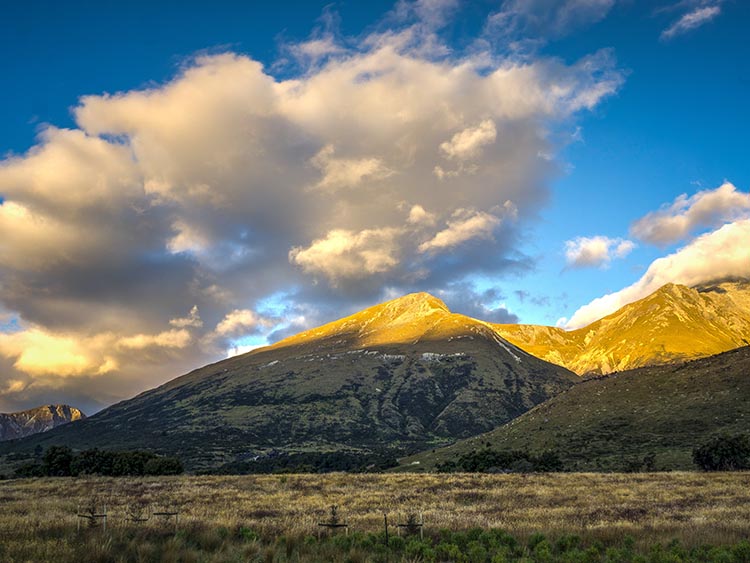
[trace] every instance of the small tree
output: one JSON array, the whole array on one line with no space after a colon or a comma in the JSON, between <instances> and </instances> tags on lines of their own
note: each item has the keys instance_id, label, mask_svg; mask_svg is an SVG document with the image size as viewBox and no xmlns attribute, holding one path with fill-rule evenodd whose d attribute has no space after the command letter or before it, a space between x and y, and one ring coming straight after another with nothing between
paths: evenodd
<instances>
[{"instance_id":1,"label":"small tree","mask_svg":"<svg viewBox=\"0 0 750 563\"><path fill-rule=\"evenodd\" d=\"M643 470L647 472L653 472L657 471L656 462L656 453L650 452L644 455L643 462Z\"/></svg>"},{"instance_id":2,"label":"small tree","mask_svg":"<svg viewBox=\"0 0 750 563\"><path fill-rule=\"evenodd\" d=\"M542 452L538 457L531 458L531 460L534 466L534 470L540 472L559 472L564 471L565 467L558 453L550 450Z\"/></svg>"},{"instance_id":3,"label":"small tree","mask_svg":"<svg viewBox=\"0 0 750 563\"><path fill-rule=\"evenodd\" d=\"M715 437L693 451L693 460L698 467L706 471L730 471L746 469L750 468L750 437L744 434L734 435L723 434Z\"/></svg>"},{"instance_id":4,"label":"small tree","mask_svg":"<svg viewBox=\"0 0 750 563\"><path fill-rule=\"evenodd\" d=\"M407 515L406 522L404 526L406 533L410 535L415 535L420 533L420 529L422 525L419 518L417 514L412 512Z\"/></svg>"},{"instance_id":5,"label":"small tree","mask_svg":"<svg viewBox=\"0 0 750 563\"><path fill-rule=\"evenodd\" d=\"M71 464L74 458L71 448L64 446L50 446L44 454L43 462L46 475L53 476L67 476L71 475Z\"/></svg>"},{"instance_id":6,"label":"small tree","mask_svg":"<svg viewBox=\"0 0 750 563\"><path fill-rule=\"evenodd\" d=\"M144 467L144 473L147 475L177 475L183 473L183 467L181 461L175 457L154 457L147 461Z\"/></svg>"}]
</instances>

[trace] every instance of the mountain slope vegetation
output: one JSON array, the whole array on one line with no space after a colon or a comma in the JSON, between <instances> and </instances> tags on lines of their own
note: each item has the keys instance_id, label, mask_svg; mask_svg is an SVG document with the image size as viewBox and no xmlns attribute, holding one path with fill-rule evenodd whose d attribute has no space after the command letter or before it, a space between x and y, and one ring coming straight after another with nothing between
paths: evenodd
<instances>
[{"instance_id":1,"label":"mountain slope vegetation","mask_svg":"<svg viewBox=\"0 0 750 563\"><path fill-rule=\"evenodd\" d=\"M456 459L463 454L488 448L499 451L519 450L538 455L550 451L558 453L568 470L624 470L640 468L647 457L653 460L649 465L657 469L694 469L692 450L714 436L724 434L750 433L750 348L744 347L707 358L670 365L641 368L584 381L491 432L464 440L445 448L423 453L402 460L403 465L412 469L433 469L440 463Z\"/></svg>"}]
</instances>

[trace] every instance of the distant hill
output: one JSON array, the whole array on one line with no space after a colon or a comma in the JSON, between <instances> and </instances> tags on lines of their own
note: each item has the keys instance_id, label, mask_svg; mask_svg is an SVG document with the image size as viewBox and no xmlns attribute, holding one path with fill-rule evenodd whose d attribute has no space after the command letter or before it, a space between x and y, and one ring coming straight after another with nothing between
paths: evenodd
<instances>
[{"instance_id":1,"label":"distant hill","mask_svg":"<svg viewBox=\"0 0 750 563\"><path fill-rule=\"evenodd\" d=\"M656 468L693 469L692 449L721 432L748 433L750 427L750 346L711 357L673 365L642 368L585 381L491 432L462 441L434 452L428 451L401 461L409 469L434 469L436 464L488 446L498 450L526 450L537 454L547 450L559 451L568 469L587 470L623 470L642 460L647 454L655 454Z\"/></svg>"},{"instance_id":2,"label":"distant hill","mask_svg":"<svg viewBox=\"0 0 750 563\"><path fill-rule=\"evenodd\" d=\"M15 413L0 413L0 441L11 440L45 432L64 424L87 418L81 411L71 406L58 404L59 405L46 405Z\"/></svg>"},{"instance_id":3,"label":"distant hill","mask_svg":"<svg viewBox=\"0 0 750 563\"><path fill-rule=\"evenodd\" d=\"M75 448L148 449L180 456L188 468L200 469L291 452L351 451L359 452L384 451L401 454L444 444L494 428L577 383L579 378L567 370L529 355L500 337L485 323L450 312L441 300L421 292L399 298L253 352L209 365L106 409L82 422L0 448L0 454L31 452L36 445L66 444Z\"/></svg>"},{"instance_id":4,"label":"distant hill","mask_svg":"<svg viewBox=\"0 0 750 563\"><path fill-rule=\"evenodd\" d=\"M708 284L691 288L676 284L667 284L649 296L626 306L614 313L578 330L568 331L553 327L530 325L493 325L494 329L504 338L536 356L565 367L579 374L602 374L645 366L667 364L676 361L706 357L750 344L750 281L728 281L722 283Z\"/></svg>"}]
</instances>

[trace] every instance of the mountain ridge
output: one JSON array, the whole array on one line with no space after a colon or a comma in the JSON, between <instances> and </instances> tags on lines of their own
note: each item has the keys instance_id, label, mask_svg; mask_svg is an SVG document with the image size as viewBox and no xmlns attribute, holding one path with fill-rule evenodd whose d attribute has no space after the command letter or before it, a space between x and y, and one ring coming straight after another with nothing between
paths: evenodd
<instances>
[{"instance_id":1,"label":"mountain ridge","mask_svg":"<svg viewBox=\"0 0 750 563\"><path fill-rule=\"evenodd\" d=\"M264 348L205 366L104 410L71 429L61 428L44 436L28 439L14 448L25 451L37 445L65 444L82 449L93 447L145 448L182 457L190 469L205 469L274 451L386 451L402 453L443 444L493 428L578 382L578 377L564 368L540 360L499 337L486 323L450 312L443 302L427 293L409 295L383 303Z\"/></svg>"},{"instance_id":2,"label":"mountain ridge","mask_svg":"<svg viewBox=\"0 0 750 563\"><path fill-rule=\"evenodd\" d=\"M585 327L571 331L555 327L536 325L491 325L501 336L528 352L553 363L564 366L579 374L603 374L651 365L662 365L677 361L706 357L750 344L750 282L746 280L726 280L690 287L672 283L666 284L653 293L606 316Z\"/></svg>"},{"instance_id":3,"label":"mountain ridge","mask_svg":"<svg viewBox=\"0 0 750 563\"><path fill-rule=\"evenodd\" d=\"M35 434L48 431L61 425L86 418L86 415L76 408L65 404L50 404L12 413L0 413L0 441L22 438Z\"/></svg>"}]
</instances>

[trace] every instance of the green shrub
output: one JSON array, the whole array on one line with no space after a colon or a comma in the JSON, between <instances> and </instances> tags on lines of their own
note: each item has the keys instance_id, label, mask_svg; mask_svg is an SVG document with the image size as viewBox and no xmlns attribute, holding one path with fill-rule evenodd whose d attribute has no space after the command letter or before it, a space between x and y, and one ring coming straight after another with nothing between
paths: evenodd
<instances>
[{"instance_id":1,"label":"green shrub","mask_svg":"<svg viewBox=\"0 0 750 563\"><path fill-rule=\"evenodd\" d=\"M700 468L706 471L729 471L746 469L750 468L750 438L747 434L732 435L725 434L715 437L694 450L693 455L693 461Z\"/></svg>"},{"instance_id":2,"label":"green shrub","mask_svg":"<svg viewBox=\"0 0 750 563\"><path fill-rule=\"evenodd\" d=\"M435 551L438 560L443 561L450 561L460 563L466 561L463 551L459 546L453 543L441 543L436 546Z\"/></svg>"},{"instance_id":3,"label":"green shrub","mask_svg":"<svg viewBox=\"0 0 750 563\"><path fill-rule=\"evenodd\" d=\"M398 551L402 551L405 546L405 540L398 536L389 538L389 545L393 550Z\"/></svg>"},{"instance_id":4,"label":"green shrub","mask_svg":"<svg viewBox=\"0 0 750 563\"><path fill-rule=\"evenodd\" d=\"M576 535L564 535L557 539L555 544L555 548L558 553L564 553L568 551L575 550L580 547L581 543L581 538Z\"/></svg>"},{"instance_id":5,"label":"green shrub","mask_svg":"<svg viewBox=\"0 0 750 563\"><path fill-rule=\"evenodd\" d=\"M254 542L259 540L259 536L256 532L249 528L243 526L239 528L237 532L237 536L242 540L248 542Z\"/></svg>"},{"instance_id":6,"label":"green shrub","mask_svg":"<svg viewBox=\"0 0 750 563\"><path fill-rule=\"evenodd\" d=\"M533 533L529 538L527 545L529 549L533 551L537 545L547 540L544 535L540 533Z\"/></svg>"},{"instance_id":7,"label":"green shrub","mask_svg":"<svg viewBox=\"0 0 750 563\"><path fill-rule=\"evenodd\" d=\"M744 540L732 547L732 558L735 563L750 563L750 542Z\"/></svg>"},{"instance_id":8,"label":"green shrub","mask_svg":"<svg viewBox=\"0 0 750 563\"><path fill-rule=\"evenodd\" d=\"M430 544L420 539L414 538L406 544L405 552L408 557L413 558L418 558L425 561L435 561L436 553Z\"/></svg>"},{"instance_id":9,"label":"green shrub","mask_svg":"<svg viewBox=\"0 0 750 563\"><path fill-rule=\"evenodd\" d=\"M488 553L486 549L482 544L477 541L471 541L467 547L467 558L470 563L485 563L488 558Z\"/></svg>"}]
</instances>

